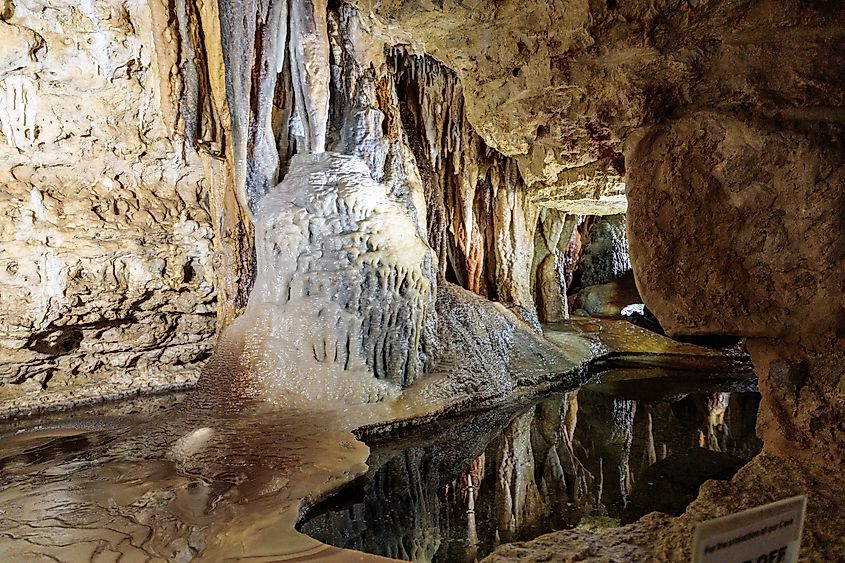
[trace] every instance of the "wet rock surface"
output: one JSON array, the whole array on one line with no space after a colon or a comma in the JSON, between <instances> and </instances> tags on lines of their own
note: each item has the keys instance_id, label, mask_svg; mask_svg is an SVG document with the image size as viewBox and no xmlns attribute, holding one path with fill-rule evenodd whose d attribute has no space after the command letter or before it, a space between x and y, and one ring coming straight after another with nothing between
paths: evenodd
<instances>
[{"instance_id":1,"label":"wet rock surface","mask_svg":"<svg viewBox=\"0 0 845 563\"><path fill-rule=\"evenodd\" d=\"M223 173L207 151L196 152L191 134L185 134L181 118L191 119L188 79L177 73L184 54L177 49L178 18L163 5L114 1L91 3L4 1L0 29L0 215L0 354L0 415L174 388L195 384L202 364L211 352L216 320L216 299L214 195ZM205 128L214 129L217 115L208 114ZM213 145L213 132L205 137Z\"/></svg>"},{"instance_id":2,"label":"wet rock surface","mask_svg":"<svg viewBox=\"0 0 845 563\"><path fill-rule=\"evenodd\" d=\"M598 285L591 285L580 290L573 296L572 301L573 315L579 315L583 316L617 318L621 316L623 310L630 305L641 303L642 299L637 289L633 273L631 270L614 281Z\"/></svg>"},{"instance_id":3,"label":"wet rock surface","mask_svg":"<svg viewBox=\"0 0 845 563\"><path fill-rule=\"evenodd\" d=\"M224 349L208 367L198 389L176 399L152 398L7 423L0 437L0 497L5 513L0 525L7 540L0 544L0 554L32 553L32 559L93 560L101 552L134 560L179 560L256 556L361 557L327 547L293 530L301 511L366 472L367 448L350 432L371 437L390 434L440 420L451 428L456 417L478 416L485 432L505 423L492 405L504 410L528 402L552 387L575 388L584 380L589 362L614 351L631 350L636 341L621 321L602 330L600 320L572 331L567 341L578 346L559 348L550 341L540 350L541 338L502 308L497 315L486 309L500 307L453 287L453 299L499 323L495 335L507 327L512 337L499 343L501 352L484 352L479 360L497 366L507 387L491 385L488 379L463 370L451 374L445 360L440 371L414 382L396 401L361 405L330 411L251 397L252 373L238 368L236 351ZM537 459L544 459L547 487L560 482L557 467L566 465L564 451L569 447L556 430L571 410L560 401L550 411L548 420L532 431L532 415L526 415L508 433L501 447L500 459L513 461L535 448L533 435L543 436ZM503 477L509 484L499 495L519 523L536 521L535 505L528 502L543 480L532 482L513 462L503 461ZM656 336L642 348L650 354L674 349L672 341ZM470 316L457 316L453 323L471 337L481 329ZM454 440L452 454L466 460L475 450ZM717 358L719 353L681 344L680 353L699 351L703 358ZM482 350L495 344L478 341Z\"/></svg>"},{"instance_id":4,"label":"wet rock surface","mask_svg":"<svg viewBox=\"0 0 845 563\"><path fill-rule=\"evenodd\" d=\"M190 561L202 553L211 558L239 557L259 551L279 555L323 550L319 543L292 533L279 535L279 529L292 529L301 498L311 495L317 497L363 471L367 448L332 422L331 415L293 411L281 412L260 404L241 404L237 413L191 395L176 400L142 399L128 405L114 404L78 414L68 421L57 415L44 419L40 427L2 436L3 475L0 498L4 513L0 555L7 560L39 561L49 558L65 561L95 561L104 556L133 561Z\"/></svg>"}]
</instances>

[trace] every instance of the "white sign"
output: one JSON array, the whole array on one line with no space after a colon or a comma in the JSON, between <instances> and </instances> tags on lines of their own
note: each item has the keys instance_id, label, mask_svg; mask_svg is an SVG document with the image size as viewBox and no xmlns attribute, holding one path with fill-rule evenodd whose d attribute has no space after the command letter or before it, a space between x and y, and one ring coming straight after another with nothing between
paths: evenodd
<instances>
[{"instance_id":1,"label":"white sign","mask_svg":"<svg viewBox=\"0 0 845 563\"><path fill-rule=\"evenodd\" d=\"M693 546L693 563L797 563L806 506L806 497L802 495L701 523L696 527Z\"/></svg>"}]
</instances>

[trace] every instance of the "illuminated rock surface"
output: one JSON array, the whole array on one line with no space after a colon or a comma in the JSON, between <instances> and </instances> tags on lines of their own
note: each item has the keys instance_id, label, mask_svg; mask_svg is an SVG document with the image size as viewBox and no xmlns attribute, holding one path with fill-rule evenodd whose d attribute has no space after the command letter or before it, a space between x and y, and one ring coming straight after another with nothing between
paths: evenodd
<instances>
[{"instance_id":1,"label":"illuminated rock surface","mask_svg":"<svg viewBox=\"0 0 845 563\"><path fill-rule=\"evenodd\" d=\"M0 417L194 385L217 339L219 345L190 401L128 431L66 429L4 438L8 471L2 492L52 506L31 516L12 497L0 508L23 520L11 537L48 537L94 554L91 527L117 552L149 546L138 558L186 559L199 552L244 554L270 545L271 504L297 510L299 498L335 487L361 472L365 451L347 433L384 434L449 415L525 401L548 388L583 384L585 367L614 368L595 382L599 391L618 397L610 404L583 402L584 418L600 418L593 432L614 447L606 484L623 500L630 483L623 471L634 401L657 396L674 368L693 375L672 388L677 395L753 384L741 352L705 352L620 324L569 318L571 312L613 317L624 304L644 302L672 337L744 338L763 392L758 427L765 451L729 485L710 487L678 520L652 516L614 533L568 532L581 557L683 559L693 521L801 490L811 495L806 558L843 559L836 539L842 448L845 248L842 243L845 6L840 2L627 0L454 2L280 0L128 1L1 0L0 5L0 362ZM556 470L553 458L533 480L505 463L546 451L526 438L535 426L549 444L547 426L524 414L510 427L493 463L502 484L497 524L502 539L546 509L537 492ZM629 253L622 254L622 230L611 229L608 261L592 229L626 212ZM310 439L290 461L274 447L300 421ZM723 399L710 394L705 442L719 443ZM513 548L529 559L552 547L546 539ZM71 519L73 543L53 527L48 513ZM116 475L84 463L114 455ZM104 475L123 484L105 493L93 484ZM461 487L486 470L475 456ZM405 551L424 557L432 551L430 538ZM67 455L57 467L38 466L38 458ZM220 522L236 520L245 528L226 536ZM216 507L207 521L202 506Z\"/></svg>"},{"instance_id":2,"label":"illuminated rock surface","mask_svg":"<svg viewBox=\"0 0 845 563\"><path fill-rule=\"evenodd\" d=\"M435 258L408 211L412 203L388 194L387 187L371 180L366 164L354 157L325 153L293 158L287 179L265 196L256 218L257 261L258 272L247 310L222 336L219 355L228 358L228 349L242 350L239 365L256 386L247 393L257 399L285 401L284 395L295 395L315 402L324 408L332 402L366 403L395 397L401 389L420 377L435 346L434 298L436 293ZM209 370L220 370L222 360L214 359Z\"/></svg>"},{"instance_id":3,"label":"illuminated rock surface","mask_svg":"<svg viewBox=\"0 0 845 563\"><path fill-rule=\"evenodd\" d=\"M214 232L207 198L216 182L209 160L191 149L179 124L181 93L168 77L179 56L163 38L169 30L164 6L114 1L81 4L61 1L36 2L4 1L0 25L0 206L0 359L0 414L193 384L213 346L216 294L213 266Z\"/></svg>"}]
</instances>

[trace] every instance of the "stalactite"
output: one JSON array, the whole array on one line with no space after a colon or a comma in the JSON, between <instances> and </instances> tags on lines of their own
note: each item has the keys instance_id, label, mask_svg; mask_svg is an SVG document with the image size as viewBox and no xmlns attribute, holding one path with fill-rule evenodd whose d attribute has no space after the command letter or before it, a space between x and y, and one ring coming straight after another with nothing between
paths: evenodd
<instances>
[{"instance_id":1,"label":"stalactite","mask_svg":"<svg viewBox=\"0 0 845 563\"><path fill-rule=\"evenodd\" d=\"M530 310L535 309L531 293L530 270L534 252L532 233L539 210L528 200L516 161L489 148L471 126L465 114L462 87L456 75L432 59L409 54L401 49L394 49L391 55L401 106L402 120L425 186L430 243L440 259L441 275L483 296L517 304Z\"/></svg>"},{"instance_id":2,"label":"stalactite","mask_svg":"<svg viewBox=\"0 0 845 563\"><path fill-rule=\"evenodd\" d=\"M557 322L569 318L567 291L569 284L567 277L567 251L571 245L578 221L577 217L552 209L544 209L540 212L534 237L534 256L530 278L534 281L532 291L540 320L546 322Z\"/></svg>"},{"instance_id":3,"label":"stalactite","mask_svg":"<svg viewBox=\"0 0 845 563\"><path fill-rule=\"evenodd\" d=\"M259 201L279 179L280 153L285 157L289 156L288 139L291 128L294 137L299 138L298 148L306 152L319 153L325 150L328 110L329 59L325 0L285 0L221 0L220 5L220 22L223 29L222 45L226 74L227 96L231 120L233 161L235 165L235 185L242 199L253 213ZM292 89L294 111L285 124L280 122L275 100L289 88L288 79Z\"/></svg>"},{"instance_id":4,"label":"stalactite","mask_svg":"<svg viewBox=\"0 0 845 563\"><path fill-rule=\"evenodd\" d=\"M217 2L196 3L178 0L173 7L178 25L180 52L180 65L183 77L180 105L186 142L182 147L187 159L199 158L208 183L209 209L214 231L214 243L217 265L215 269L217 300L217 328L218 334L242 312L252 287L254 260L252 224L246 204L236 184L234 171L237 167L233 147L225 145L232 142L230 111L231 107L227 99L227 80L223 66L224 54L219 49L223 40Z\"/></svg>"},{"instance_id":5,"label":"stalactite","mask_svg":"<svg viewBox=\"0 0 845 563\"><path fill-rule=\"evenodd\" d=\"M267 0L266 7L262 6L264 13L258 23L256 52L252 72L251 108L249 118L247 175L246 180L247 191L253 209L259 200L277 183L279 168L279 153L274 131L273 118L274 100L278 80L285 80L281 73L285 65L285 48L288 30L288 3L284 0Z\"/></svg>"},{"instance_id":6,"label":"stalactite","mask_svg":"<svg viewBox=\"0 0 845 563\"><path fill-rule=\"evenodd\" d=\"M248 150L248 135L250 107L250 93L252 81L252 71L251 64L254 59L254 48L256 25L256 0L220 0L218 4L220 21L222 49L225 64L227 100L230 117L232 159L234 163L235 190L245 207L249 208L256 201L250 195L247 183L247 164L250 157Z\"/></svg>"},{"instance_id":7,"label":"stalactite","mask_svg":"<svg viewBox=\"0 0 845 563\"><path fill-rule=\"evenodd\" d=\"M329 53L329 41L327 27L327 0L292 0L290 14L290 38L289 45L292 80L295 96L296 111L294 128L301 128L302 145L306 152L317 154L325 152L329 110L329 82L330 76Z\"/></svg>"}]
</instances>

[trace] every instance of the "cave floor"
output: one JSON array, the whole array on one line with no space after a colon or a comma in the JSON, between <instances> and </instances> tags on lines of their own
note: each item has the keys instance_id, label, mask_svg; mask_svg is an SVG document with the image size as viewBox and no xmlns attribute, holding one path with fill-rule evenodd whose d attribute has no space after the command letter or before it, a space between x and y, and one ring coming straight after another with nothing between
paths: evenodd
<instances>
[{"instance_id":1,"label":"cave floor","mask_svg":"<svg viewBox=\"0 0 845 563\"><path fill-rule=\"evenodd\" d=\"M560 346L568 361L551 366L517 360L512 367L517 391L494 404L489 401L473 402L472 396L446 397L412 388L396 405L372 405L341 412L281 408L258 401L242 402L232 409L193 392L142 398L4 422L0 430L0 560L122 561L239 559L332 558L339 560L375 556L344 552L294 530L305 511L368 472L368 463L377 471L393 458L384 451L418 451L438 426L459 427L455 422L491 416L501 421L485 430L500 442L510 432L509 452L520 448L528 456L533 435L556 436L555 452L583 448L587 462L556 454L570 496L577 481L582 499L595 498L596 471L588 466L595 461L589 433L582 435L572 421L576 410L584 421L591 408L596 444L619 442L606 431L634 427L626 422L633 399L651 401L656 398L628 396L649 380L660 380L660 396L676 399L692 393L748 392L755 384L743 358L673 341L619 321L576 320L546 328L546 338ZM594 398L574 410L568 396L589 380ZM472 462L492 442L476 439L474 448L465 448L462 459ZM370 457L370 449L366 442L409 440L407 447L392 445L372 447L380 455ZM538 398L555 392L556 409L539 406ZM533 489L518 484L529 480L527 474L508 477L530 497ZM599 492L593 515L608 512ZM706 428L691 433L689 439L708 440ZM509 467L525 459L511 453ZM551 418L538 417L537 412L551 412ZM517 533L499 540L524 538ZM521 434L511 427L520 420ZM455 462L441 477L455 471ZM535 489L545 480L535 479Z\"/></svg>"}]
</instances>

